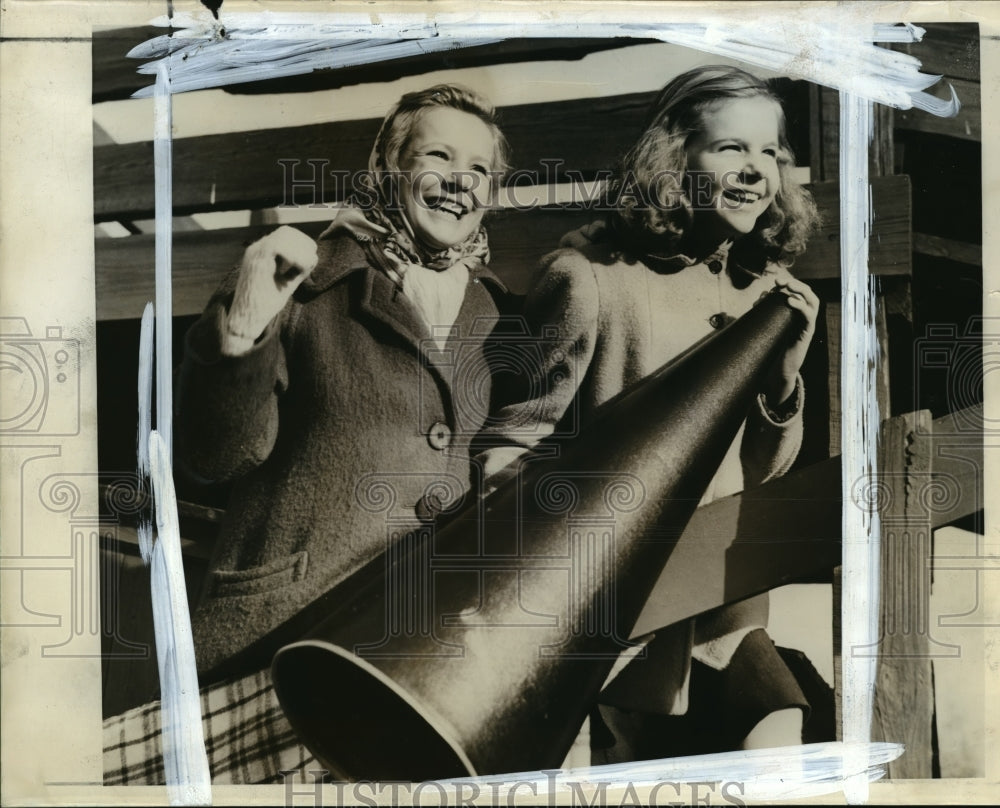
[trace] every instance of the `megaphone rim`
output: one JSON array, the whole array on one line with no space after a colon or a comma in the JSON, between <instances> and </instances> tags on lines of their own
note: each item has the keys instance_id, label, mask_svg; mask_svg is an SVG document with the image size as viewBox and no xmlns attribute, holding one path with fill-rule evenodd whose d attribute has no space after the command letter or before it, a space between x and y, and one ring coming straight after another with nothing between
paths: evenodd
<instances>
[{"instance_id":1,"label":"megaphone rim","mask_svg":"<svg viewBox=\"0 0 1000 808\"><path fill-rule=\"evenodd\" d=\"M287 709L288 699L282 692L281 679L277 670L280 660L307 647L327 651L347 663L366 672L395 695L415 713L422 718L450 749L459 763L468 770L467 778L480 776L476 767L456 739L457 733L451 723L434 708L418 700L405 688L401 686L376 666L339 645L319 638L307 638L282 647L276 653L271 664L271 678L281 708L296 732L298 715L294 721L291 712Z\"/></svg>"}]
</instances>

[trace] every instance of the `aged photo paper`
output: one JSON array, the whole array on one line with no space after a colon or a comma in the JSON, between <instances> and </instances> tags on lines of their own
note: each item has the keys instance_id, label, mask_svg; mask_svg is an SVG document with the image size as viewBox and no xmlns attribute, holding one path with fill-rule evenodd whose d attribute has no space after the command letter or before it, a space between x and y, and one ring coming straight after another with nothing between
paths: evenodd
<instances>
[{"instance_id":1,"label":"aged photo paper","mask_svg":"<svg viewBox=\"0 0 1000 808\"><path fill-rule=\"evenodd\" d=\"M223 3L217 18L201 3L20 3L0 8L0 603L2 804L554 804L750 804L782 797L804 803L994 803L1000 793L997 569L995 356L1000 330L995 271L1000 156L990 134L1000 122L1000 3L646 3L477 4L453 3ZM529 444L551 475L526 462L502 482L470 484L492 507L467 494L469 472L371 469L351 476L343 525L375 525L375 545L325 598L260 600L266 589L307 581L322 564L296 544L293 561L253 577L218 560L242 495L237 483L186 470L174 436L187 425L178 393L213 295L253 241L286 226L319 241L348 198L359 200L382 118L404 94L443 84L467 85L490 100L510 147L510 167L483 217L502 336L493 389L520 389L540 343L521 313L540 276L539 261L568 235L593 241L605 183L638 136L662 86L675 77L710 65L734 66L769 84L783 111L794 164L780 180L809 190L821 219L790 271L816 294L819 316L795 389L804 391L801 445L775 479L711 496L701 489L663 488L648 467L629 467L593 482L624 444L638 459L658 436L642 408L605 420L623 432L598 439L569 410L566 440ZM718 747L727 714L662 710L654 753L614 757L615 719L650 697L625 661L657 656L651 641L727 604L752 603L768 591L766 634L810 704L801 750L734 752ZM224 712L249 695L238 675L269 670L274 653L318 631L367 660L327 693L320 680L340 662L305 654L304 669L267 703L311 742L270 768L243 759L209 785L222 735L160 737L161 714L196 734L207 697ZM687 505L662 553L639 539L646 593L625 608L636 578L609 572L615 606L586 603L577 556L602 552L601 530L620 539L657 496ZM481 378L485 339L457 313L446 331L414 339L412 370ZM391 455L409 444L374 429L392 387L361 371L350 414L335 418L343 444ZM468 403L480 419L466 435L417 385L420 450L447 457L499 411L489 400ZM526 513L557 526L552 546L516 549L528 565L500 563L509 531L468 526ZM683 459L712 419L686 414L653 456ZM406 577L415 558L427 561L436 598L418 620L405 599L425 591ZM529 693L499 681L509 671L573 725L548 734ZM477 657L477 627L493 619L520 638ZM694 388L737 389L720 363L690 372ZM229 632L211 665L202 647L196 680L189 613L195 616L195 642ZM705 332L720 330L744 311L720 294ZM296 357L288 330L277 386L296 390ZM284 402L276 445L311 421ZM842 279L863 244L869 282L852 291ZM920 60L890 69L872 65L872 46ZM551 484L537 509L507 491ZM822 37L873 38L838 56ZM340 362L365 368L361 341L341 347ZM483 540L490 563L463 560L468 538ZM895 105L858 100L888 88L904 87ZM756 362L746 340L721 350L739 353L738 370ZM791 47L797 59L774 66L759 54ZM397 504L431 528L413 539ZM632 609L629 628L606 629L617 608ZM392 700L415 689L417 720ZM165 42L170 22L201 40ZM559 556L564 525L583 542ZM466 732L463 715L502 716ZM433 788L407 782L443 766ZM108 737L137 732L128 755ZM768 25L802 38L767 42ZM676 766L633 766L644 758L676 759ZM313 505L301 524L314 528L324 507ZM240 681L199 700L197 688ZM371 330L375 309L349 315ZM857 136L870 109L871 140ZM260 617L261 602L289 609ZM492 614L490 590L507 594ZM332 62L323 42L342 49Z\"/></svg>"}]
</instances>

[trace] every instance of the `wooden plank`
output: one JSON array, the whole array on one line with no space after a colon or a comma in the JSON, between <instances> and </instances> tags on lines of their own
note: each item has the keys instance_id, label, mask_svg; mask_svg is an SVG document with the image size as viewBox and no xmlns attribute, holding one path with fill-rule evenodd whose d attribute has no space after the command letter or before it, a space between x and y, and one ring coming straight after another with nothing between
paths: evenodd
<instances>
[{"instance_id":1,"label":"wooden plank","mask_svg":"<svg viewBox=\"0 0 1000 808\"><path fill-rule=\"evenodd\" d=\"M843 626L842 619L843 581L842 566L838 565L834 568L832 578L833 626L832 625L834 688L836 741L843 741Z\"/></svg>"},{"instance_id":2,"label":"wooden plank","mask_svg":"<svg viewBox=\"0 0 1000 808\"><path fill-rule=\"evenodd\" d=\"M886 313L886 303L883 295L877 294L875 301L875 330L879 348L877 360L875 391L875 399L879 416L883 419L891 415L890 396L890 353L891 347L889 343Z\"/></svg>"},{"instance_id":3,"label":"wooden plank","mask_svg":"<svg viewBox=\"0 0 1000 808\"><path fill-rule=\"evenodd\" d=\"M203 310L214 290L232 266L238 264L245 246L274 227L270 226L175 233L173 243L173 316L196 314ZM154 235L141 235L118 239L102 238L95 240L97 307L97 320L108 320L140 318L146 302L153 300L155 283L154 272ZM307 223L299 227L314 238L325 228L325 223Z\"/></svg>"},{"instance_id":4,"label":"wooden plank","mask_svg":"<svg viewBox=\"0 0 1000 808\"><path fill-rule=\"evenodd\" d=\"M127 529L116 525L117 540L102 541L101 553L107 572L114 575L113 586L102 587L102 620L113 614L117 617L117 624L109 645L111 658L107 660L103 682L103 717L107 718L159 698L159 678L156 658L152 611L149 568L136 553L128 551L128 543L134 540L134 530L130 536ZM184 547L183 563L190 610L197 603L207 568L207 560L191 553L189 545Z\"/></svg>"},{"instance_id":5,"label":"wooden plank","mask_svg":"<svg viewBox=\"0 0 1000 808\"><path fill-rule=\"evenodd\" d=\"M931 778L932 771L933 683L928 639L930 582L931 528L930 514L915 492L931 480L931 454L929 450L930 414L926 410L883 421L879 457L880 483L883 489L879 504L881 528L880 567L879 642L872 649L852 649L855 654L878 654L873 713L872 739L905 744L905 754L888 764L889 778Z\"/></svg>"},{"instance_id":6,"label":"wooden plank","mask_svg":"<svg viewBox=\"0 0 1000 808\"><path fill-rule=\"evenodd\" d=\"M841 560L842 488L840 457L833 457L758 487L706 505L696 511L667 562L631 636L636 637L695 614L796 580L821 578L839 580L833 573ZM884 528L881 592L887 612L883 617L883 636L897 632L884 648L887 655L907 656L907 649L926 642L929 576L929 554L919 558L919 552L930 552L930 530L982 508L982 440L975 427L982 424L983 408L975 406L931 422L928 412L912 414L884 421L880 458L881 478L891 490L880 513ZM954 493L947 496L933 495L946 487Z\"/></svg>"},{"instance_id":7,"label":"wooden plank","mask_svg":"<svg viewBox=\"0 0 1000 808\"><path fill-rule=\"evenodd\" d=\"M928 437L930 442L929 452L932 458L933 475L938 484L937 491L939 495L928 500L932 527L938 528L978 512L985 507L984 478L984 407L980 404L934 420Z\"/></svg>"},{"instance_id":8,"label":"wooden plank","mask_svg":"<svg viewBox=\"0 0 1000 808\"><path fill-rule=\"evenodd\" d=\"M839 95L837 91L824 87L820 89L821 148L822 179L830 181L836 180L839 176L840 136Z\"/></svg>"},{"instance_id":9,"label":"wooden plank","mask_svg":"<svg viewBox=\"0 0 1000 808\"><path fill-rule=\"evenodd\" d=\"M140 558L101 548L102 567L108 571L115 570L114 587L104 586L102 601L102 620L114 619L116 625L110 641L109 654L103 680L102 712L105 719L158 697L159 683L154 640L149 571Z\"/></svg>"},{"instance_id":10,"label":"wooden plank","mask_svg":"<svg viewBox=\"0 0 1000 808\"><path fill-rule=\"evenodd\" d=\"M715 502L698 509L674 548L631 635L636 637L715 607L797 580L827 577L841 559L841 496L840 457L836 457L797 471L759 487Z\"/></svg>"},{"instance_id":11,"label":"wooden plank","mask_svg":"<svg viewBox=\"0 0 1000 808\"><path fill-rule=\"evenodd\" d=\"M894 112L893 108L880 104L876 104L873 111L874 115L874 134L869 147L869 159L870 173L871 177L895 174L894 138L893 140Z\"/></svg>"},{"instance_id":12,"label":"wooden plank","mask_svg":"<svg viewBox=\"0 0 1000 808\"><path fill-rule=\"evenodd\" d=\"M831 178L826 177L824 173L822 141L822 102L820 85L810 83L808 92L809 98L809 155L810 177L813 182L823 181Z\"/></svg>"},{"instance_id":13,"label":"wooden plank","mask_svg":"<svg viewBox=\"0 0 1000 808\"><path fill-rule=\"evenodd\" d=\"M525 293L538 258L556 247L561 236L600 215L587 210L550 208L497 212L488 219L494 270L508 283L515 294ZM268 232L271 226L175 233L173 249L174 314L178 316L199 313L221 279L240 259L244 246ZM146 302L153 298L154 235L95 239L98 320L139 318ZM873 187L875 217L870 262L872 273L882 275L910 274L909 186L907 177L876 178ZM824 218L824 225L813 237L808 251L797 261L792 271L804 280L839 276L839 193L836 182L810 185ZM315 238L326 226L322 221L296 225Z\"/></svg>"},{"instance_id":14,"label":"wooden plank","mask_svg":"<svg viewBox=\"0 0 1000 808\"><path fill-rule=\"evenodd\" d=\"M139 542L136 529L128 526L118 525L113 539L105 542L105 548L123 555L134 556L139 556ZM211 554L211 541L198 541L182 537L180 545L183 556L187 559L196 559L206 563L209 559ZM197 584L200 582L194 581L188 583Z\"/></svg>"},{"instance_id":15,"label":"wooden plank","mask_svg":"<svg viewBox=\"0 0 1000 808\"><path fill-rule=\"evenodd\" d=\"M913 246L914 252L924 255L942 258L976 266L982 266L982 245L970 243L922 233L913 233Z\"/></svg>"},{"instance_id":16,"label":"wooden plank","mask_svg":"<svg viewBox=\"0 0 1000 808\"><path fill-rule=\"evenodd\" d=\"M366 163L382 118L374 118L288 128L251 131L174 140L173 191L175 213L241 209L342 200L351 190L351 180ZM534 172L542 185L561 178L545 168L554 161L591 179L599 170L609 168L638 136L647 108L657 93L635 93L610 97L511 106L500 109L501 125L510 143L518 172ZM95 220L151 218L154 211L152 145L151 141L94 148ZM294 172L278 160L300 160ZM308 160L321 161L317 174ZM526 185L523 174L517 181Z\"/></svg>"},{"instance_id":17,"label":"wooden plank","mask_svg":"<svg viewBox=\"0 0 1000 808\"><path fill-rule=\"evenodd\" d=\"M508 63L552 60L577 61L590 53L659 41L660 40L623 38L540 38L507 40L502 42L421 55L367 65L316 70L308 74L232 85L223 89L234 94L268 94L324 91L365 83L390 82L406 76L421 75L436 71L488 66ZM129 98L136 90L153 84L152 76L136 74L136 70L144 61L126 58L125 54L136 45L157 36L167 35L172 30L148 26L95 33L93 40L93 103Z\"/></svg>"},{"instance_id":18,"label":"wooden plank","mask_svg":"<svg viewBox=\"0 0 1000 808\"><path fill-rule=\"evenodd\" d=\"M895 114L895 128L899 130L909 130L940 135L973 141L982 142L981 104L981 86L978 81L970 81L959 79L949 79L948 82L954 87L962 106L957 115L951 118L945 118L916 109L904 110L897 110ZM934 90L935 94L946 99L947 87Z\"/></svg>"},{"instance_id":19,"label":"wooden plank","mask_svg":"<svg viewBox=\"0 0 1000 808\"><path fill-rule=\"evenodd\" d=\"M979 26L975 23L922 23L918 23L926 32L921 42L900 44L895 44L889 47L911 54L921 61L921 72L972 81L980 81L980 65Z\"/></svg>"},{"instance_id":20,"label":"wooden plank","mask_svg":"<svg viewBox=\"0 0 1000 808\"><path fill-rule=\"evenodd\" d=\"M344 199L353 189L359 169L365 167L382 118L366 119L177 139L173 145L173 201L175 214L335 202ZM507 181L522 186L533 184L545 185L573 179L564 172L579 172L577 177L589 180L610 169L638 137L648 107L657 94L644 92L599 98L509 106L499 110L501 124L511 146L515 166ZM149 219L154 215L152 142L100 146L94 149L95 221Z\"/></svg>"}]
</instances>

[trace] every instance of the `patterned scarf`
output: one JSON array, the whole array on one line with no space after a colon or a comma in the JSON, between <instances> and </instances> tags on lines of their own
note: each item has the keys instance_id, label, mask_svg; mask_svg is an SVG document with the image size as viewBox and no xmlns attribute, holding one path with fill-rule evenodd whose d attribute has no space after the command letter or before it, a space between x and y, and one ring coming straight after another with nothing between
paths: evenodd
<instances>
[{"instance_id":1,"label":"patterned scarf","mask_svg":"<svg viewBox=\"0 0 1000 808\"><path fill-rule=\"evenodd\" d=\"M471 272L480 270L490 259L486 230L481 226L462 242L442 250L431 250L420 242L402 214L373 207L361 208L346 204L340 211L324 235L342 228L348 230L365 249L372 263L396 283L422 316L440 348L444 348L460 309Z\"/></svg>"},{"instance_id":2,"label":"patterned scarf","mask_svg":"<svg viewBox=\"0 0 1000 808\"><path fill-rule=\"evenodd\" d=\"M379 207L370 207L363 211L367 220L386 229L388 233L379 245L390 255L398 259L403 264L401 275L408 266L414 264L438 271L447 269L459 260L470 257L477 258L484 264L489 263L490 255L486 231L481 225L468 237L462 242L442 250L434 250L422 244L413 232L412 228L402 213L395 211L386 211Z\"/></svg>"}]
</instances>

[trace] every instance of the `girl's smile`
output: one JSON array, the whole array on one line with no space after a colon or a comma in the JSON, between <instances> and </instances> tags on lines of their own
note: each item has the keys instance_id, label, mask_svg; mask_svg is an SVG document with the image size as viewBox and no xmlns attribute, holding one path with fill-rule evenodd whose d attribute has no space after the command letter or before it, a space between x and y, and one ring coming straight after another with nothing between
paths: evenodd
<instances>
[{"instance_id":1,"label":"girl's smile","mask_svg":"<svg viewBox=\"0 0 1000 808\"><path fill-rule=\"evenodd\" d=\"M451 108L438 107L425 110L414 126L410 138L400 157L401 182L400 186L403 211L416 236L429 247L443 249L462 242L478 228L489 199L494 138L489 128L475 115Z\"/></svg>"},{"instance_id":2,"label":"girl's smile","mask_svg":"<svg viewBox=\"0 0 1000 808\"><path fill-rule=\"evenodd\" d=\"M750 233L761 215L769 208L780 188L779 160L785 160L780 144L781 110L775 101L764 97L719 100L702 114L703 127L691 137L686 147L688 192L695 211L695 228L702 237L732 238Z\"/></svg>"}]
</instances>

